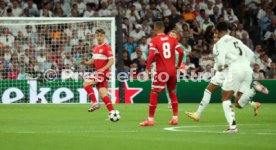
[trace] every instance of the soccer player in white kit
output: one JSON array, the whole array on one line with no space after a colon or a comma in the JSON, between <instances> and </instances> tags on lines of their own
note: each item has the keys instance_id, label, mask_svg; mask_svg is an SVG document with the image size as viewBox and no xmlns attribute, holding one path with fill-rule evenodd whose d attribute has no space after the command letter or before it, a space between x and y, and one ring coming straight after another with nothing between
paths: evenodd
<instances>
[{"instance_id":1,"label":"soccer player in white kit","mask_svg":"<svg viewBox=\"0 0 276 150\"><path fill-rule=\"evenodd\" d=\"M213 53L215 57L216 66L219 72L222 72L228 66L228 72L225 76L225 79L222 85L222 104L226 119L229 125L229 128L223 132L230 133L234 133L239 131L236 124L235 113L232 106L231 101L232 96L237 92L236 105L242 107L249 103L250 99L250 95L254 94L250 87L252 80L252 70L250 66L251 60L250 58L254 55L252 51L248 48L239 40L231 36L227 35L227 24L224 22L220 22L217 26L219 41L215 44ZM241 94L246 93L248 94Z\"/></svg>"},{"instance_id":2,"label":"soccer player in white kit","mask_svg":"<svg viewBox=\"0 0 276 150\"><path fill-rule=\"evenodd\" d=\"M206 89L204 90L204 94L199 106L196 112L185 112L186 115L190 118L196 121L199 121L202 113L203 113L210 101L211 97L212 94L221 86L225 79L225 75L227 74L228 70L226 67L222 72L217 71L215 75L212 78ZM265 94L268 94L268 90L262 85L258 82L254 81L252 85L252 88L242 91L245 93L237 92L236 94L235 103L236 101L235 106L238 108L242 108L247 104L249 103L251 107L252 107L254 111L254 115L257 116L259 112L260 103L258 102L251 101L251 99L255 96L256 92L261 92ZM254 53L247 47L241 46L245 48L248 54L246 54L249 60L253 59L254 57ZM218 40L215 33L214 40L215 44ZM213 69L217 70L216 66L218 65L214 64L215 68ZM252 63L254 63L254 60L252 60Z\"/></svg>"}]
</instances>

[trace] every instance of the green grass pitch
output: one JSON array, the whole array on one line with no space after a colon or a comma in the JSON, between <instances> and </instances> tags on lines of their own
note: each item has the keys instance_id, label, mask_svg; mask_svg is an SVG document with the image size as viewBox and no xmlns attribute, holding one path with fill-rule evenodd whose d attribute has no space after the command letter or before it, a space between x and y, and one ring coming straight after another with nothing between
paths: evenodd
<instances>
[{"instance_id":1,"label":"green grass pitch","mask_svg":"<svg viewBox=\"0 0 276 150\"><path fill-rule=\"evenodd\" d=\"M222 132L227 126L221 104L209 104L199 123L187 118L184 114L185 111L193 111L197 109L197 104L184 104L179 105L179 113L180 124L176 126L167 125L172 113L165 104L159 104L157 110L155 119L156 123L154 127L141 127L137 125L146 118L148 110L148 104L140 104L128 105L120 104L115 106L120 112L122 117L120 121L116 123L107 120L107 111L103 104L100 110L90 113L86 112L89 105L83 105L79 104L73 105L30 105L26 104L18 105L0 105L0 150L87 150L120 150L170 150L168 149L177 150L200 150L205 149L220 150L218 149L231 150L261 150L276 150L276 104L262 104L260 116L254 117L252 109L248 107L241 110L235 109L238 126L240 132L236 134L222 134Z\"/></svg>"}]
</instances>

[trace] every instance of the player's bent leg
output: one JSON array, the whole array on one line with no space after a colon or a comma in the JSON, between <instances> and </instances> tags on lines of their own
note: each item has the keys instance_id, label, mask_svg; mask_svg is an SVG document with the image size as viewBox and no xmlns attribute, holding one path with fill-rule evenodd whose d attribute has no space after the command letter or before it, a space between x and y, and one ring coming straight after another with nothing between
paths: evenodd
<instances>
[{"instance_id":1,"label":"player's bent leg","mask_svg":"<svg viewBox=\"0 0 276 150\"><path fill-rule=\"evenodd\" d=\"M259 110L261 105L261 103L252 101L253 96L254 98L255 92L253 94L251 90L248 90L248 91L242 94L238 100L236 100L238 104L241 108L247 105L247 104L251 104L249 105L253 108L254 116L257 116L259 114Z\"/></svg>"},{"instance_id":2,"label":"player's bent leg","mask_svg":"<svg viewBox=\"0 0 276 150\"><path fill-rule=\"evenodd\" d=\"M256 92L256 91L264 94L268 94L269 92L267 88L257 81L254 81L252 84L252 88L249 89L251 90L244 90L244 95L245 95L244 97L246 98L241 97L239 101L244 101L242 100L246 99L250 102L248 102L253 109L254 115L255 116L257 116L259 114L259 110L261 105L261 103L252 101L251 99L255 96Z\"/></svg>"},{"instance_id":3,"label":"player's bent leg","mask_svg":"<svg viewBox=\"0 0 276 150\"><path fill-rule=\"evenodd\" d=\"M236 97L235 98L235 106L238 108L242 108L246 106L248 103L252 107L254 112L254 116L257 116L259 114L259 110L261 105L259 102L256 102L252 101L253 96L254 98L255 92L253 89L249 89L251 90L247 90L245 93L239 92L238 92Z\"/></svg>"},{"instance_id":4,"label":"player's bent leg","mask_svg":"<svg viewBox=\"0 0 276 150\"><path fill-rule=\"evenodd\" d=\"M91 85L93 85L97 83L95 82L97 81L88 79L83 82L83 86L87 93L92 103L90 109L89 107L88 112L92 112L100 108L100 106L95 96L94 91Z\"/></svg>"},{"instance_id":5,"label":"player's bent leg","mask_svg":"<svg viewBox=\"0 0 276 150\"><path fill-rule=\"evenodd\" d=\"M173 116L169 123L171 125L177 125L178 123L178 101L177 96L175 90L170 90L169 92L169 96L171 99L173 114Z\"/></svg>"},{"instance_id":6,"label":"player's bent leg","mask_svg":"<svg viewBox=\"0 0 276 150\"><path fill-rule=\"evenodd\" d=\"M262 90L264 90L268 92L267 88L266 88L262 85L259 83L255 81L253 82L252 87L250 86L252 81L250 77L251 77L251 73L249 76L248 74L248 80L244 80L241 85L238 94L239 92L239 97L236 97L237 100L236 101L240 107L244 107L249 104L250 104L253 109L254 113L254 116L257 116L259 114L259 110L261 105L259 102L256 102L252 101L252 99L255 95L257 90L255 89L259 89L259 93Z\"/></svg>"}]
</instances>

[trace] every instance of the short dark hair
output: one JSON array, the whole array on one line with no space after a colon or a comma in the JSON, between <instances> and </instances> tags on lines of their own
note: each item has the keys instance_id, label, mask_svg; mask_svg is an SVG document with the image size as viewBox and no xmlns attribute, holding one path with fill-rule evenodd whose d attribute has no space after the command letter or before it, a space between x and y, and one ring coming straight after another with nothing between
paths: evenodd
<instances>
[{"instance_id":1,"label":"short dark hair","mask_svg":"<svg viewBox=\"0 0 276 150\"><path fill-rule=\"evenodd\" d=\"M220 32L223 31L227 31L228 30L228 26L226 22L220 22L216 25L216 29Z\"/></svg>"},{"instance_id":2,"label":"short dark hair","mask_svg":"<svg viewBox=\"0 0 276 150\"><path fill-rule=\"evenodd\" d=\"M157 27L155 28L162 30L160 29L165 29L165 27L163 21L158 21L154 22L154 27Z\"/></svg>"},{"instance_id":3,"label":"short dark hair","mask_svg":"<svg viewBox=\"0 0 276 150\"><path fill-rule=\"evenodd\" d=\"M7 11L7 13L12 13L12 9L10 8L8 8Z\"/></svg>"},{"instance_id":4,"label":"short dark hair","mask_svg":"<svg viewBox=\"0 0 276 150\"><path fill-rule=\"evenodd\" d=\"M32 26L31 25L27 25L26 24L25 29L32 29Z\"/></svg>"},{"instance_id":5,"label":"short dark hair","mask_svg":"<svg viewBox=\"0 0 276 150\"><path fill-rule=\"evenodd\" d=\"M177 34L177 31L173 29L169 31L169 33L173 33Z\"/></svg>"},{"instance_id":6,"label":"short dark hair","mask_svg":"<svg viewBox=\"0 0 276 150\"><path fill-rule=\"evenodd\" d=\"M88 6L92 8L92 9L96 7L96 4L94 3L87 3L86 6Z\"/></svg>"},{"instance_id":7,"label":"short dark hair","mask_svg":"<svg viewBox=\"0 0 276 150\"><path fill-rule=\"evenodd\" d=\"M200 13L205 13L205 9L200 9Z\"/></svg>"},{"instance_id":8,"label":"short dark hair","mask_svg":"<svg viewBox=\"0 0 276 150\"><path fill-rule=\"evenodd\" d=\"M213 8L214 9L215 8L219 9L219 7L215 5Z\"/></svg>"},{"instance_id":9,"label":"short dark hair","mask_svg":"<svg viewBox=\"0 0 276 150\"><path fill-rule=\"evenodd\" d=\"M97 29L96 32L97 33L105 34L105 31L102 29Z\"/></svg>"}]
</instances>

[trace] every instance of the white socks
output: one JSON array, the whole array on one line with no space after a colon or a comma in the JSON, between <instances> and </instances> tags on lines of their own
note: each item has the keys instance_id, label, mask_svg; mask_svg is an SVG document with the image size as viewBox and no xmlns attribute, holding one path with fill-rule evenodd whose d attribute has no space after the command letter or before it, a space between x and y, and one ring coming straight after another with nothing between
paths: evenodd
<instances>
[{"instance_id":1,"label":"white socks","mask_svg":"<svg viewBox=\"0 0 276 150\"><path fill-rule=\"evenodd\" d=\"M234 129L236 128L235 113L233 109L233 107L230 100L227 100L222 102L223 108L225 115L226 118L229 125L230 129Z\"/></svg>"},{"instance_id":2,"label":"white socks","mask_svg":"<svg viewBox=\"0 0 276 150\"><path fill-rule=\"evenodd\" d=\"M249 103L251 106L251 107L255 108L256 107L256 103L254 101L250 101Z\"/></svg>"},{"instance_id":3,"label":"white socks","mask_svg":"<svg viewBox=\"0 0 276 150\"><path fill-rule=\"evenodd\" d=\"M203 97L201 102L200 103L200 104L196 112L196 114L200 116L205 109L208 104L209 104L211 97L212 93L207 89L205 89Z\"/></svg>"},{"instance_id":4,"label":"white socks","mask_svg":"<svg viewBox=\"0 0 276 150\"><path fill-rule=\"evenodd\" d=\"M254 89L252 87L251 89L244 93L243 93L238 102L241 107L243 107L247 105L255 95L256 93Z\"/></svg>"}]
</instances>

